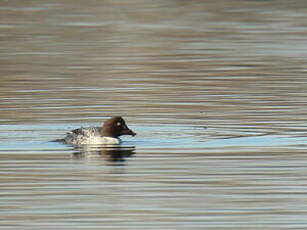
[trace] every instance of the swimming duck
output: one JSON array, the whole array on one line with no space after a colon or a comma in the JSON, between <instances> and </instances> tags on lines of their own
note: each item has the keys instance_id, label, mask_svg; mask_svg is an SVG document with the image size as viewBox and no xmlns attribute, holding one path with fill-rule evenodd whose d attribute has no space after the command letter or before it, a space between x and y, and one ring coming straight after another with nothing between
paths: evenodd
<instances>
[{"instance_id":1,"label":"swimming duck","mask_svg":"<svg viewBox=\"0 0 307 230\"><path fill-rule=\"evenodd\" d=\"M88 144L120 144L121 140L120 140L119 136L126 135L130 135L134 136L137 134L128 128L124 119L118 115L107 120L103 123L102 127L91 127L83 128L83 127L76 129L72 130L68 132L65 138L58 140L67 144L79 145Z\"/></svg>"}]
</instances>

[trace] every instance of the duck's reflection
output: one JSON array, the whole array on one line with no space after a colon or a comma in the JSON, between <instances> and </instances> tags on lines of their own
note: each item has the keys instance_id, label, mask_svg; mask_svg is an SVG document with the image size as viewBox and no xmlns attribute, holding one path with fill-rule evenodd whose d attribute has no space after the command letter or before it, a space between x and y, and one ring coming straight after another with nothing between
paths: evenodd
<instances>
[{"instance_id":1,"label":"duck's reflection","mask_svg":"<svg viewBox=\"0 0 307 230\"><path fill-rule=\"evenodd\" d=\"M74 148L75 152L73 153L73 157L76 158L86 158L90 157L92 158L97 157L101 158L101 157L108 161L113 162L121 162L125 161L126 158L130 157L135 154L135 147L133 146L124 147L116 146L79 146Z\"/></svg>"}]
</instances>

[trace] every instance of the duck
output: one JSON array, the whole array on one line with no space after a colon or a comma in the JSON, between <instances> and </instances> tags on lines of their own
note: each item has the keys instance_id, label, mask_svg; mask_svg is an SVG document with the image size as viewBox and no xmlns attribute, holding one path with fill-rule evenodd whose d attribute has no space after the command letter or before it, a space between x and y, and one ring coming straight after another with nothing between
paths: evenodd
<instances>
[{"instance_id":1,"label":"duck","mask_svg":"<svg viewBox=\"0 0 307 230\"><path fill-rule=\"evenodd\" d=\"M120 116L115 116L105 121L101 127L91 127L83 128L83 127L69 131L63 139L59 139L60 142L67 144L77 145L94 144L98 144L117 145L121 143L121 139L119 137L123 135L129 135L134 136L137 134L130 129L129 129L124 119Z\"/></svg>"}]
</instances>

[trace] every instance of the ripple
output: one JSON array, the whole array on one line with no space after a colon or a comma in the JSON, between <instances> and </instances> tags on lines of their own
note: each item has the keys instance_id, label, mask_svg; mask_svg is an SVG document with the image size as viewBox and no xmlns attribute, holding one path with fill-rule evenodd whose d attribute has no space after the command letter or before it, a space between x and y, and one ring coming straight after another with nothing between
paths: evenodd
<instances>
[{"instance_id":1,"label":"ripple","mask_svg":"<svg viewBox=\"0 0 307 230\"><path fill-rule=\"evenodd\" d=\"M1 5L0 105L0 225L6 229L235 229L306 229L306 140L306 61L306 1L298 1L294 4L276 4L272 1L176 1L67 1L52 3L37 1L3 1ZM135 138L123 137L123 144L115 148L108 146L71 146L51 141L62 137L69 130L83 126L98 126L109 116L121 115L138 134Z\"/></svg>"}]
</instances>

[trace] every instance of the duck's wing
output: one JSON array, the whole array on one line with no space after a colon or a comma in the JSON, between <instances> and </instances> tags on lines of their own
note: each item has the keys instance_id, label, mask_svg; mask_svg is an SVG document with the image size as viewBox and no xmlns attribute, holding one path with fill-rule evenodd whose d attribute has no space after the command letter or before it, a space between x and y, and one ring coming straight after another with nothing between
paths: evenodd
<instances>
[{"instance_id":1,"label":"duck's wing","mask_svg":"<svg viewBox=\"0 0 307 230\"><path fill-rule=\"evenodd\" d=\"M80 127L82 128L75 129L70 131L68 134L71 134L85 136L99 136L100 134L101 127L90 127L86 128Z\"/></svg>"}]
</instances>

